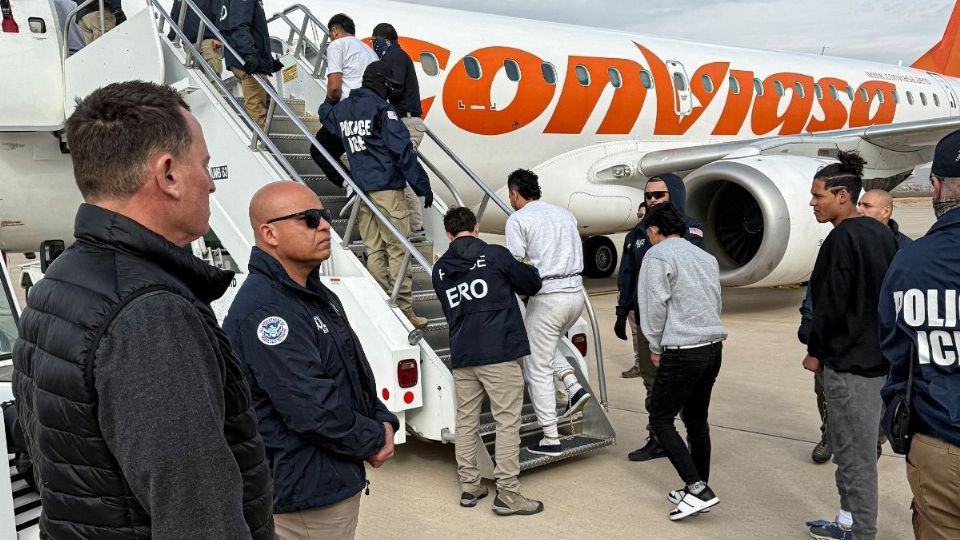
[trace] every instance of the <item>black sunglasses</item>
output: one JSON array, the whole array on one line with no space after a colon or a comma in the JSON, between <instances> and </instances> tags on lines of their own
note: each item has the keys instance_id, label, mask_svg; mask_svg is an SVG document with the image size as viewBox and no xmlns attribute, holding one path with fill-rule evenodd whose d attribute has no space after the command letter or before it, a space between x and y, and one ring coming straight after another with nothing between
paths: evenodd
<instances>
[{"instance_id":1,"label":"black sunglasses","mask_svg":"<svg viewBox=\"0 0 960 540\"><path fill-rule=\"evenodd\" d=\"M268 224L283 220L294 219L303 219L308 229L315 229L320 225L321 219L326 221L328 224L332 223L332 210L324 208L325 209L311 209L272 219L266 222Z\"/></svg>"},{"instance_id":2,"label":"black sunglasses","mask_svg":"<svg viewBox=\"0 0 960 540\"><path fill-rule=\"evenodd\" d=\"M660 199L664 197L668 194L668 191L652 191L644 193L646 200L653 200Z\"/></svg>"}]
</instances>

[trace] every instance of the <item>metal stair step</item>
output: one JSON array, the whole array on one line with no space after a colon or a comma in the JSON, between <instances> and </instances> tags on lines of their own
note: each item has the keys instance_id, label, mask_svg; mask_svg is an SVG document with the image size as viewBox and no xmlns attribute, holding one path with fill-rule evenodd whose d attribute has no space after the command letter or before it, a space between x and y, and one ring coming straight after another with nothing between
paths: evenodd
<instances>
[{"instance_id":1,"label":"metal stair step","mask_svg":"<svg viewBox=\"0 0 960 540\"><path fill-rule=\"evenodd\" d=\"M524 446L520 451L520 465L521 471L560 461L591 452L596 451L608 446L612 446L616 441L616 437L597 437L586 435L574 435L560 438L563 449L561 456L546 456L530 453Z\"/></svg>"},{"instance_id":2,"label":"metal stair step","mask_svg":"<svg viewBox=\"0 0 960 540\"><path fill-rule=\"evenodd\" d=\"M282 114L275 114L271 123L271 135L281 133L298 133L299 129L289 116ZM310 129L312 133L316 133L321 128L321 123L318 117L311 114L305 114L296 117L300 120Z\"/></svg>"},{"instance_id":3,"label":"metal stair step","mask_svg":"<svg viewBox=\"0 0 960 540\"><path fill-rule=\"evenodd\" d=\"M305 153L309 154L310 144L306 136L301 133L279 133L272 127L270 137L281 153Z\"/></svg>"},{"instance_id":4,"label":"metal stair step","mask_svg":"<svg viewBox=\"0 0 960 540\"><path fill-rule=\"evenodd\" d=\"M337 186L327 180L325 174L300 174L301 178L307 186L311 188L322 199L326 196L345 196L345 189ZM299 162L291 162L296 170Z\"/></svg>"},{"instance_id":5,"label":"metal stair step","mask_svg":"<svg viewBox=\"0 0 960 540\"><path fill-rule=\"evenodd\" d=\"M307 150L306 153L301 152L281 153L290 163L297 172L303 177L306 175L324 177L324 173L314 161Z\"/></svg>"}]
</instances>

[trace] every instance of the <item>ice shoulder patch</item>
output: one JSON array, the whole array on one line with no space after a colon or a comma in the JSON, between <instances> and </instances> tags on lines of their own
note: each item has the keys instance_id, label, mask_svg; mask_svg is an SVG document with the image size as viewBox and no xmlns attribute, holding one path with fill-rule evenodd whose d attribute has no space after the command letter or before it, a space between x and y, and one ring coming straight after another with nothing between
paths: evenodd
<instances>
[{"instance_id":1,"label":"ice shoulder patch","mask_svg":"<svg viewBox=\"0 0 960 540\"><path fill-rule=\"evenodd\" d=\"M287 322L282 318L276 316L272 316L264 319L258 326L257 332L258 338L264 344L270 346L278 345L284 341L288 335L289 329Z\"/></svg>"},{"instance_id":2,"label":"ice shoulder patch","mask_svg":"<svg viewBox=\"0 0 960 540\"><path fill-rule=\"evenodd\" d=\"M388 109L387 113L387 117L390 119L394 120L398 120L398 116L396 112Z\"/></svg>"}]
</instances>

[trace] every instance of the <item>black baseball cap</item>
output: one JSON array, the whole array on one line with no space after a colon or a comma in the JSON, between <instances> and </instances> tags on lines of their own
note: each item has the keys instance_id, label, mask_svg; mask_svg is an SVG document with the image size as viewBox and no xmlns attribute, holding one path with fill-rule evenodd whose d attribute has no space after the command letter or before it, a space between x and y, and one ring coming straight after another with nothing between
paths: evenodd
<instances>
[{"instance_id":1,"label":"black baseball cap","mask_svg":"<svg viewBox=\"0 0 960 540\"><path fill-rule=\"evenodd\" d=\"M393 71L390 65L382 60L378 60L371 63L367 66L362 77L364 82L373 82L384 81L391 85L400 85L400 82L394 78Z\"/></svg>"},{"instance_id":2,"label":"black baseball cap","mask_svg":"<svg viewBox=\"0 0 960 540\"><path fill-rule=\"evenodd\" d=\"M955 178L960 177L960 129L946 136L939 141L936 147L931 169L932 174L939 177L950 178Z\"/></svg>"}]
</instances>

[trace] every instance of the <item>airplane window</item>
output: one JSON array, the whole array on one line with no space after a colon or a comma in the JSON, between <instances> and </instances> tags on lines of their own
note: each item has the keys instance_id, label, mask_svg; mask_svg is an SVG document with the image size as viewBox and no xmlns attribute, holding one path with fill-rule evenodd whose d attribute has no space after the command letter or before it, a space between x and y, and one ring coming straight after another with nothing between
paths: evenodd
<instances>
[{"instance_id":1,"label":"airplane window","mask_svg":"<svg viewBox=\"0 0 960 540\"><path fill-rule=\"evenodd\" d=\"M654 84L651 75L648 71L644 69L645 70L641 70L640 75L641 82L644 88L649 89L653 88Z\"/></svg>"},{"instance_id":2,"label":"airplane window","mask_svg":"<svg viewBox=\"0 0 960 540\"><path fill-rule=\"evenodd\" d=\"M921 102L922 105L925 106L927 105L927 99L925 93L921 92L919 94Z\"/></svg>"},{"instance_id":3,"label":"airplane window","mask_svg":"<svg viewBox=\"0 0 960 540\"><path fill-rule=\"evenodd\" d=\"M757 96L763 96L764 94L764 89L763 84L761 80L755 77L754 82L754 86L755 92Z\"/></svg>"},{"instance_id":4,"label":"airplane window","mask_svg":"<svg viewBox=\"0 0 960 540\"><path fill-rule=\"evenodd\" d=\"M794 91L797 96L801 98L805 97L805 90L801 82L796 82L794 86Z\"/></svg>"},{"instance_id":5,"label":"airplane window","mask_svg":"<svg viewBox=\"0 0 960 540\"><path fill-rule=\"evenodd\" d=\"M861 87L859 90L859 94L863 102L868 102L869 100L869 96L867 91L865 88Z\"/></svg>"},{"instance_id":6,"label":"airplane window","mask_svg":"<svg viewBox=\"0 0 960 540\"><path fill-rule=\"evenodd\" d=\"M854 91L851 86L847 86L845 91L849 99L852 101L854 100Z\"/></svg>"},{"instance_id":7,"label":"airplane window","mask_svg":"<svg viewBox=\"0 0 960 540\"><path fill-rule=\"evenodd\" d=\"M783 97L785 94L785 90L783 85L779 80L775 80L775 89L778 95L779 96Z\"/></svg>"},{"instance_id":8,"label":"airplane window","mask_svg":"<svg viewBox=\"0 0 960 540\"><path fill-rule=\"evenodd\" d=\"M608 68L608 74L611 85L615 88L620 88L622 85L622 78L620 72L615 68Z\"/></svg>"},{"instance_id":9,"label":"airplane window","mask_svg":"<svg viewBox=\"0 0 960 540\"><path fill-rule=\"evenodd\" d=\"M541 66L541 71L543 78L545 82L551 85L555 85L557 81L556 71L553 65L547 62L543 62Z\"/></svg>"},{"instance_id":10,"label":"airplane window","mask_svg":"<svg viewBox=\"0 0 960 540\"><path fill-rule=\"evenodd\" d=\"M481 78L482 74L481 67L479 61L474 57L470 56L466 56L464 59L464 66L468 75L471 79L478 80Z\"/></svg>"},{"instance_id":11,"label":"airplane window","mask_svg":"<svg viewBox=\"0 0 960 540\"><path fill-rule=\"evenodd\" d=\"M823 97L823 92L821 87L818 83L814 83L814 91L815 97L820 101Z\"/></svg>"},{"instance_id":12,"label":"airplane window","mask_svg":"<svg viewBox=\"0 0 960 540\"><path fill-rule=\"evenodd\" d=\"M829 84L829 89L830 95L833 100L839 100L839 94L835 86L831 84L830 86Z\"/></svg>"},{"instance_id":13,"label":"airplane window","mask_svg":"<svg viewBox=\"0 0 960 540\"><path fill-rule=\"evenodd\" d=\"M591 81L589 71L585 66L581 65L576 65L575 69L578 82L583 86L589 86Z\"/></svg>"},{"instance_id":14,"label":"airplane window","mask_svg":"<svg viewBox=\"0 0 960 540\"><path fill-rule=\"evenodd\" d=\"M900 102L900 98L897 90L892 90L891 93L893 100L895 104L899 104Z\"/></svg>"},{"instance_id":15,"label":"airplane window","mask_svg":"<svg viewBox=\"0 0 960 540\"><path fill-rule=\"evenodd\" d=\"M504 67L507 77L511 81L516 82L520 80L521 76L520 68L517 62L511 59L504 59Z\"/></svg>"},{"instance_id":16,"label":"airplane window","mask_svg":"<svg viewBox=\"0 0 960 540\"><path fill-rule=\"evenodd\" d=\"M883 103L885 101L885 97L881 89L878 88L876 91L876 96L879 102L879 103Z\"/></svg>"},{"instance_id":17,"label":"airplane window","mask_svg":"<svg viewBox=\"0 0 960 540\"><path fill-rule=\"evenodd\" d=\"M686 91L687 89L686 81L682 74L676 71L673 75L674 84L677 91Z\"/></svg>"},{"instance_id":18,"label":"airplane window","mask_svg":"<svg viewBox=\"0 0 960 540\"><path fill-rule=\"evenodd\" d=\"M933 94L933 99L935 106L939 107L940 105L940 100L938 95L937 94Z\"/></svg>"},{"instance_id":19,"label":"airplane window","mask_svg":"<svg viewBox=\"0 0 960 540\"><path fill-rule=\"evenodd\" d=\"M729 87L731 92L736 95L740 93L740 88L739 81L732 76L728 78Z\"/></svg>"},{"instance_id":20,"label":"airplane window","mask_svg":"<svg viewBox=\"0 0 960 540\"><path fill-rule=\"evenodd\" d=\"M701 82L704 90L709 93L712 93L714 89L712 80L708 75L704 74L701 78Z\"/></svg>"},{"instance_id":21,"label":"airplane window","mask_svg":"<svg viewBox=\"0 0 960 540\"><path fill-rule=\"evenodd\" d=\"M422 52L420 55L420 63L425 74L429 76L435 76L439 74L439 63L437 58L433 53L427 52Z\"/></svg>"},{"instance_id":22,"label":"airplane window","mask_svg":"<svg viewBox=\"0 0 960 540\"><path fill-rule=\"evenodd\" d=\"M909 105L914 105L914 100L913 95L911 91L907 91L906 94L907 101Z\"/></svg>"}]
</instances>

